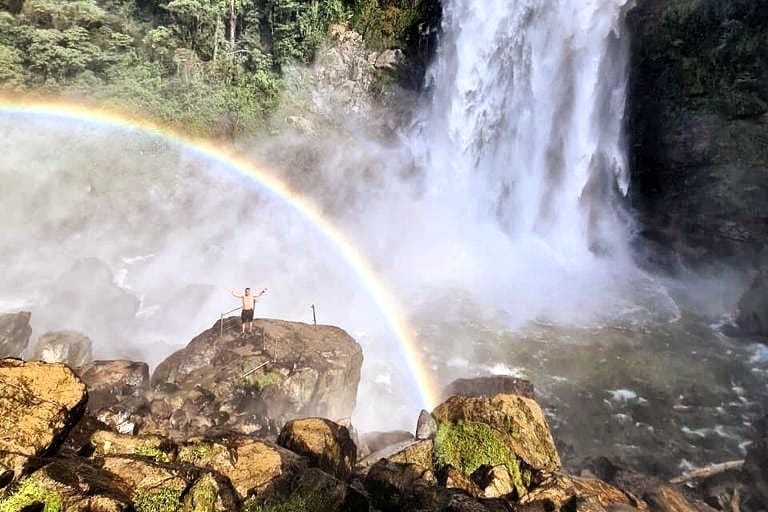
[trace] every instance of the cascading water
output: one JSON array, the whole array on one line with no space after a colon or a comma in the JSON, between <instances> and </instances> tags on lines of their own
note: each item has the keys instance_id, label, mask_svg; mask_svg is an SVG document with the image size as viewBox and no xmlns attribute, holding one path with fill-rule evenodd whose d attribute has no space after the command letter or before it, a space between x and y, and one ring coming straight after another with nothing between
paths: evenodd
<instances>
[{"instance_id":1,"label":"cascading water","mask_svg":"<svg viewBox=\"0 0 768 512\"><path fill-rule=\"evenodd\" d=\"M452 200L473 209L476 216L494 216L510 237L524 240L532 237L543 240L556 257L566 260L583 258L591 251L623 251L628 229L617 205L618 196L627 191L628 167L623 133L627 75L628 49L625 39L620 38L630 0L493 0L480 3L469 0L449 0L444 3L444 36L439 56L429 78L434 87L434 97L425 137L432 183L440 183L441 191L454 195Z\"/></svg>"}]
</instances>

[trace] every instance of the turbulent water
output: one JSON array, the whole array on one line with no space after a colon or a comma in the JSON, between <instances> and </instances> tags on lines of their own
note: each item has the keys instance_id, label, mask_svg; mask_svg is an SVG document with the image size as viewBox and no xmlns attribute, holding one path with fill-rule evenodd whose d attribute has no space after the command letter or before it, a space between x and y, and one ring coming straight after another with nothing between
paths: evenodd
<instances>
[{"instance_id":1,"label":"turbulent water","mask_svg":"<svg viewBox=\"0 0 768 512\"><path fill-rule=\"evenodd\" d=\"M625 457L641 469L669 474L693 464L741 456L752 420L762 411L768 356L752 346L737 344L719 333L717 325L732 310L743 283L727 274L681 282L652 276L635 266L630 249L634 226L624 203L629 171L624 133L628 50L623 20L630 2L615 0L550 0L490 1L446 0L440 51L429 74L429 88L409 125L384 140L358 120L336 120L338 129L317 136L292 134L244 144L243 149L271 162L272 171L314 199L357 245L409 313L434 376L443 383L457 377L514 373L534 380L569 462L600 454ZM131 131L27 115L0 114L0 203L5 211L0 220L0 308L31 308L36 336L47 329L78 328L94 339L96 357L132 357L156 363L234 306L229 288L268 286L270 292L259 306L259 314L308 321L315 303L320 321L344 326L362 343L366 358L355 421L364 430L411 427L420 406L412 376L378 307L331 243L288 205L267 193L257 184L206 157Z\"/></svg>"}]
</instances>

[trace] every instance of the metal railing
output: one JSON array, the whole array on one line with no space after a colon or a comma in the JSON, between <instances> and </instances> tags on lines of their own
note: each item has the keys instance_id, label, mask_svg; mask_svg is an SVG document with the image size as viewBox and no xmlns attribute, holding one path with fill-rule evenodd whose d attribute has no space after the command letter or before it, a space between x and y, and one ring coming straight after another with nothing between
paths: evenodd
<instances>
[{"instance_id":1,"label":"metal railing","mask_svg":"<svg viewBox=\"0 0 768 512\"><path fill-rule=\"evenodd\" d=\"M240 306L229 311L221 313L220 318L220 337L222 337L224 332L224 322L225 316L230 314L241 310L243 308Z\"/></svg>"}]
</instances>

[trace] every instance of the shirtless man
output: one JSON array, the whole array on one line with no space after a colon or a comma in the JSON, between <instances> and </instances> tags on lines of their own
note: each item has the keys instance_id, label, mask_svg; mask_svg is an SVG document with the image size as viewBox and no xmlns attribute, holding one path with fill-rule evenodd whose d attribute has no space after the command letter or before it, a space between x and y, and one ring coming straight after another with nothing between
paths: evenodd
<instances>
[{"instance_id":1,"label":"shirtless man","mask_svg":"<svg viewBox=\"0 0 768 512\"><path fill-rule=\"evenodd\" d=\"M255 302L268 291L265 287L258 295L252 295L250 288L245 288L244 293L242 295L232 290L231 293L234 297L242 300L242 307L241 318L242 322L241 331L241 335L252 334L252 326L254 315L254 310Z\"/></svg>"}]
</instances>

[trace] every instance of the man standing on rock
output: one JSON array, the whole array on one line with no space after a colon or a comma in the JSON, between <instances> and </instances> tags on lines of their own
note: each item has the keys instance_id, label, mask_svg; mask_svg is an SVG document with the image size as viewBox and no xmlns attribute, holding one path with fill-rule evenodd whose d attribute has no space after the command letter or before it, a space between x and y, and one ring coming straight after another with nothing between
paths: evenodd
<instances>
[{"instance_id":1,"label":"man standing on rock","mask_svg":"<svg viewBox=\"0 0 768 512\"><path fill-rule=\"evenodd\" d=\"M241 335L252 334L253 330L253 323L255 302L268 291L265 287L258 295L252 295L250 288L245 288L244 293L242 295L232 290L231 293L234 297L242 300L242 305L241 318L242 322L241 331Z\"/></svg>"}]
</instances>

